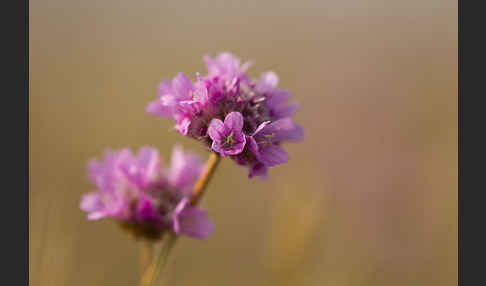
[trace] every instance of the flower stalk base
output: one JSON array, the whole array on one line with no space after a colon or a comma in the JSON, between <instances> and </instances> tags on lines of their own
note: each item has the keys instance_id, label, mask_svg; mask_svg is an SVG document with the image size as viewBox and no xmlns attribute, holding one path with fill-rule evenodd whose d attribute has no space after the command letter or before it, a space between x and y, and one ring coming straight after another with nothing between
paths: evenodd
<instances>
[{"instance_id":1,"label":"flower stalk base","mask_svg":"<svg viewBox=\"0 0 486 286\"><path fill-rule=\"evenodd\" d=\"M140 286L153 286L165 266L169 255L178 237L174 232L170 231L162 245L160 251L156 256L153 262L145 271L142 277ZM212 152L207 161L203 172L196 183L192 192L190 204L196 206L199 202L208 184L221 160L221 156L216 153Z\"/></svg>"}]
</instances>

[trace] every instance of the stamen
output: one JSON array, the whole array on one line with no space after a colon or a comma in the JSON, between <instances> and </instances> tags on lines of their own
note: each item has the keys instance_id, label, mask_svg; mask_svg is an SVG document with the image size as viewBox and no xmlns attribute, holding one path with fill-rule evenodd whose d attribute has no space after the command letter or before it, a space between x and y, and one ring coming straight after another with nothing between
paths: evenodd
<instances>
[{"instance_id":1,"label":"stamen","mask_svg":"<svg viewBox=\"0 0 486 286\"><path fill-rule=\"evenodd\" d=\"M263 145L263 147L265 147L270 144L272 143L271 138L274 137L275 134L273 133L269 134L265 134L263 135L265 139L259 143L262 143Z\"/></svg>"},{"instance_id":2,"label":"stamen","mask_svg":"<svg viewBox=\"0 0 486 286\"><path fill-rule=\"evenodd\" d=\"M232 132L226 137L226 141L225 144L229 144L231 145L235 142L233 136L233 132Z\"/></svg>"},{"instance_id":3,"label":"stamen","mask_svg":"<svg viewBox=\"0 0 486 286\"><path fill-rule=\"evenodd\" d=\"M191 96L193 100L196 100L197 94L197 92L195 91L189 91L190 98Z\"/></svg>"}]
</instances>

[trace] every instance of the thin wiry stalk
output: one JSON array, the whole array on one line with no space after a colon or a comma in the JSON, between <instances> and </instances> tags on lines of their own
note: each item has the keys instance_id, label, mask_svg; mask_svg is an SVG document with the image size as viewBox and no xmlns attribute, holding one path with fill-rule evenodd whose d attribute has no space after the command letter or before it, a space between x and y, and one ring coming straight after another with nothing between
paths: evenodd
<instances>
[{"instance_id":1,"label":"thin wiry stalk","mask_svg":"<svg viewBox=\"0 0 486 286\"><path fill-rule=\"evenodd\" d=\"M147 240L145 239L140 242L142 243L140 251L140 261L141 273L144 273L146 270L150 265L153 259L154 249L154 242L151 240Z\"/></svg>"},{"instance_id":2,"label":"thin wiry stalk","mask_svg":"<svg viewBox=\"0 0 486 286\"><path fill-rule=\"evenodd\" d=\"M167 236L165 241L156 255L155 259L151 265L147 268L142 277L140 286L150 286L155 285L160 274L164 269L168 259L169 254L175 243L178 236L173 232L169 232Z\"/></svg>"},{"instance_id":3,"label":"thin wiry stalk","mask_svg":"<svg viewBox=\"0 0 486 286\"><path fill-rule=\"evenodd\" d=\"M141 280L140 286L154 286L160 274L165 267L169 255L178 237L173 231L168 233L167 237L152 263L145 271ZM195 185L191 197L191 205L197 205L199 202L208 184L221 160L221 156L213 152L206 162L204 170Z\"/></svg>"},{"instance_id":4,"label":"thin wiry stalk","mask_svg":"<svg viewBox=\"0 0 486 286\"><path fill-rule=\"evenodd\" d=\"M204 192L218 165L221 160L221 156L216 153L212 152L206 163L204 171L195 184L191 199L191 205L197 205Z\"/></svg>"}]
</instances>

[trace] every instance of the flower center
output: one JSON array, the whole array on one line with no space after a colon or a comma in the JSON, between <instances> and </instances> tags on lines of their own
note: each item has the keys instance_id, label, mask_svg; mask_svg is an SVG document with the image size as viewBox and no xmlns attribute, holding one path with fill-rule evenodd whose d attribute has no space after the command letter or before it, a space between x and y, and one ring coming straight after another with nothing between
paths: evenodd
<instances>
[{"instance_id":1,"label":"flower center","mask_svg":"<svg viewBox=\"0 0 486 286\"><path fill-rule=\"evenodd\" d=\"M233 131L226 137L226 139L224 145L227 145L232 146L235 142L235 141L233 137L234 136Z\"/></svg>"},{"instance_id":2,"label":"flower center","mask_svg":"<svg viewBox=\"0 0 486 286\"><path fill-rule=\"evenodd\" d=\"M193 100L196 100L197 94L197 92L195 91L189 91L190 98L191 96Z\"/></svg>"}]
</instances>

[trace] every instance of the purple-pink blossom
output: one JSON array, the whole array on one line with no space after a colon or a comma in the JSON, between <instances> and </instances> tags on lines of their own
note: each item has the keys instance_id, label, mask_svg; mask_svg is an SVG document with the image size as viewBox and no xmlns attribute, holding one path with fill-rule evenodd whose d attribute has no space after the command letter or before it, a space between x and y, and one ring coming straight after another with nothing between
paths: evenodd
<instances>
[{"instance_id":1,"label":"purple-pink blossom","mask_svg":"<svg viewBox=\"0 0 486 286\"><path fill-rule=\"evenodd\" d=\"M212 222L208 219L206 211L189 204L192 188L203 169L203 163L197 155L185 151L177 145L173 151L170 166L165 169L157 150L151 147L142 147L136 155L126 148L116 151L109 150L105 152L103 160L92 159L89 163L90 179L96 186L96 190L90 193L84 194L81 199L80 208L88 213L88 219L112 218L137 229L139 234L149 238L158 238L164 231L169 230L197 238L204 238L211 234L214 227Z\"/></svg>"},{"instance_id":2,"label":"purple-pink blossom","mask_svg":"<svg viewBox=\"0 0 486 286\"><path fill-rule=\"evenodd\" d=\"M297 104L288 102L291 96L289 91L277 88L279 81L277 74L271 71L264 72L258 79L250 78L247 73L250 63L241 63L240 59L229 53L220 53L215 59L205 55L204 60L207 70L207 75L196 74L196 81L192 82L189 77L180 72L170 81L165 79L159 86L159 97L147 106L147 112L159 116L172 118L176 121L175 127L180 133L198 140L209 148L223 156L229 156L239 164L247 167L249 171L249 177L257 176L266 177L268 168L289 161L289 156L282 146L285 142L302 140L303 136L303 130L301 126L294 122L291 118L298 108Z\"/></svg>"},{"instance_id":3,"label":"purple-pink blossom","mask_svg":"<svg viewBox=\"0 0 486 286\"><path fill-rule=\"evenodd\" d=\"M208 131L209 136L213 140L211 148L215 151L219 153L223 156L240 154L243 150L246 143L246 139L245 135L242 130L243 126L243 116L238 112L231 112L225 117L224 122L217 118L213 118L209 126Z\"/></svg>"}]
</instances>

